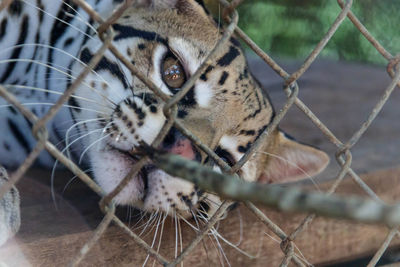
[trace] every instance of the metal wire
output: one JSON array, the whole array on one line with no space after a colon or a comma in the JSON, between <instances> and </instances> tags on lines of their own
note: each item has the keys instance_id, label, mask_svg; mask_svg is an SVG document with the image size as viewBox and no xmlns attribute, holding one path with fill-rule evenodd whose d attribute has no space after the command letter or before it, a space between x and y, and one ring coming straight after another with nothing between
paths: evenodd
<instances>
[{"instance_id":1,"label":"metal wire","mask_svg":"<svg viewBox=\"0 0 400 267\"><path fill-rule=\"evenodd\" d=\"M125 232L147 253L164 266L175 266L183 261L193 250L226 211L229 203L225 201L205 226L199 231L197 235L182 251L176 258L170 261L156 251L124 224L115 214L115 208L111 201L147 162L148 158L144 157L135 164L129 173L111 193L106 195L100 187L85 173L69 159L62 154L48 139L46 123L56 115L63 104L67 102L78 86L89 72L98 64L104 54L108 50L154 93L164 101L164 112L167 122L152 145L156 147L161 143L171 127L175 127L190 139L198 147L218 164L224 172L235 174L242 167L280 122L292 106L297 106L315 125L337 149L336 158L341 169L338 174L335 182L325 194L332 194L345 176L348 173L372 199L383 202L370 187L368 187L351 167L352 160L351 149L359 140L370 126L390 97L393 91L400 83L399 56L392 56L370 33L351 11L352 0L345 1L337 0L341 9L332 25L298 70L291 74L286 71L261 49L237 26L238 16L235 8L241 4L242 0L235 0L230 3L220 0L223 7L223 17L229 24L225 27L223 35L207 58L195 73L183 86L181 91L172 97L166 95L144 75L138 71L134 65L118 51L112 42L113 36L112 24L122 15L127 6L136 1L127 0L107 19L102 18L96 11L83 0L74 0L93 20L99 23L98 32L103 44L86 67L58 100L42 118L38 118L21 104L14 95L0 85L0 96L11 104L33 124L32 131L33 135L38 141L36 146L12 176L10 180L0 188L0 198L14 185L18 182L34 161L42 150L46 150L75 174L93 190L102 197L100 205L105 215L103 220L94 232L93 236L82 248L77 256L72 259L72 266L78 265L86 256L89 250L106 231L108 226L112 221ZM244 156L231 168L211 149L204 144L180 122L176 120L177 110L177 104L189 91L205 69L215 61L215 55L222 49L234 32L245 43L281 77L287 97L285 105ZM392 80L367 118L349 140L341 141L334 134L301 100L298 96L300 88L296 82L309 68L344 21L347 16L354 26L388 62L387 71ZM245 201L245 206L269 229L281 239L281 249L284 256L280 266L287 266L291 262L298 266L306 266L309 264L295 254L295 238L311 224L315 216L311 214L305 217L294 231L287 234L252 203ZM375 266L394 238L399 233L397 228L389 229L387 237L378 250L368 266ZM0 5L0 11L8 6L13 0L5 0Z\"/></svg>"}]
</instances>

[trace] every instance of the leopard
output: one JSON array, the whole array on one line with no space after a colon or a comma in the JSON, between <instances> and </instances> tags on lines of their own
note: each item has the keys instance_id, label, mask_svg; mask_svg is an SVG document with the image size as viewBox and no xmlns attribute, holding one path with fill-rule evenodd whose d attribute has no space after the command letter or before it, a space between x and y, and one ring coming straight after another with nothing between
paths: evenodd
<instances>
[{"instance_id":1,"label":"leopard","mask_svg":"<svg viewBox=\"0 0 400 267\"><path fill-rule=\"evenodd\" d=\"M164 112L165 101L136 76L111 51L106 50L99 62L89 73L54 118L46 124L50 141L81 166L89 166L94 180L107 195L114 190L139 159L134 155L143 143L149 145L153 143L168 120ZM80 5L68 0L14 0L0 15L0 84L11 93L27 108L39 118L43 117L89 63L103 44L97 31L98 23L84 11ZM223 25L211 15L202 1L190 0L137 0L111 25L114 33L112 43L118 51L164 94L170 97L175 96L206 59L223 34ZM235 165L246 153L272 122L276 114L267 93L250 71L241 42L233 35L217 53L215 57L188 92L177 104L177 120L230 166ZM168 174L148 162L112 200L118 205L134 207L148 213L157 212L189 219L199 208L209 218L223 201L217 196L201 189L196 185ZM286 183L301 180L320 173L328 165L329 157L322 150L295 140L277 127L269 135L239 171L240 177L249 182L272 183ZM11 170L21 165L37 143L32 131L33 123L0 96L0 164ZM214 161L177 128L172 127L158 149L209 165L216 171L222 171ZM20 223L18 190L13 188L1 199L0 212L0 236L3 243L18 231ZM105 19L124 2L120 0L88 0L85 2ZM56 161L45 151L39 155L36 165L53 168ZM6 181L7 173L2 169L2 180Z\"/></svg>"}]
</instances>

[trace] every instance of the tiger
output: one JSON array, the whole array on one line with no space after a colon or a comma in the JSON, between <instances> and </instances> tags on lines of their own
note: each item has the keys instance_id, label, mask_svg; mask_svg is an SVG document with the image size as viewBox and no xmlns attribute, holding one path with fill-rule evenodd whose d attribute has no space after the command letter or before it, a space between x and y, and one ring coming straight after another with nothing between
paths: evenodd
<instances>
[{"instance_id":1,"label":"tiger","mask_svg":"<svg viewBox=\"0 0 400 267\"><path fill-rule=\"evenodd\" d=\"M167 121L163 110L165 102L132 73L108 49L101 60L84 79L67 103L47 125L49 140L82 166L88 166L95 181L106 194L112 192L138 160L134 155L142 143L151 145ZM98 25L80 6L69 0L14 0L0 15L0 84L16 96L21 103L39 118L43 116L88 64L103 44L97 32ZM205 60L223 34L223 28L207 9L203 1L187 0L136 0L112 25L114 33L112 43L125 58L129 61L167 96L174 96ZM232 36L184 97L177 103L177 119L204 144L210 148L230 166L235 165L270 124L276 114L268 96L249 70L241 44L236 37ZM194 184L172 176L148 162L113 200L118 205L128 205L149 213L157 211L167 215L191 218L199 208L208 218L215 212L222 200L210 192L203 191ZM297 142L277 127L242 167L238 173L246 182L283 183L297 181L320 173L328 164L329 158L326 153L312 146ZM0 97L0 163L9 170L19 166L37 143L31 132L32 122L19 113L16 108ZM221 171L217 164L173 126L158 149L209 165L217 171ZM20 222L18 210L19 200L16 188L0 202L0 214L5 214L0 232L3 241L17 233ZM88 4L105 19L124 1L112 0L86 0ZM37 159L36 165L53 167L56 161L45 151ZM8 176L3 170L3 181Z\"/></svg>"}]
</instances>

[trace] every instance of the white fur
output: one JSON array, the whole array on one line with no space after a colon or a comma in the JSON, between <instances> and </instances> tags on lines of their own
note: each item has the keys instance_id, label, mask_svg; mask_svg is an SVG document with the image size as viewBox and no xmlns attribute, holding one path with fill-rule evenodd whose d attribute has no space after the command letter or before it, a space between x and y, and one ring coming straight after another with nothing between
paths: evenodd
<instances>
[{"instance_id":1,"label":"white fur","mask_svg":"<svg viewBox=\"0 0 400 267\"><path fill-rule=\"evenodd\" d=\"M195 95L197 102L199 106L204 108L209 107L211 101L214 96L214 93L209 84L205 82L197 82L195 89Z\"/></svg>"},{"instance_id":2,"label":"white fur","mask_svg":"<svg viewBox=\"0 0 400 267\"><path fill-rule=\"evenodd\" d=\"M169 211L172 215L173 209L170 208L170 205L174 203L177 209L184 211L189 211L188 206L187 207L177 194L180 192L184 195L187 195L194 191L194 185L182 179L171 176L160 170L156 170L149 174L148 179L148 186L149 190L143 207L147 210L156 210L159 208L165 212ZM195 194L193 198L193 203L197 203L197 197ZM171 202L167 201L172 198ZM161 204L158 202L161 201Z\"/></svg>"},{"instance_id":3,"label":"white fur","mask_svg":"<svg viewBox=\"0 0 400 267\"><path fill-rule=\"evenodd\" d=\"M133 122L133 128L135 129L135 133L133 134L129 131L132 131L127 127L125 122L118 118L114 118L113 120L120 130L119 133L128 138L127 140L115 139L111 140L111 142L114 146L124 150L128 150L134 147L139 145L139 141L143 141L150 145L154 141L158 134L160 132L165 121L165 118L161 110L155 114L150 112L149 109L143 102L140 98L134 96L133 100L137 106L141 108L146 115L143 126L138 126L138 119L136 113L124 103L121 104L121 110L123 115L127 116L129 121ZM133 137L137 135L141 138L138 140ZM114 134L118 136L118 133Z\"/></svg>"},{"instance_id":4,"label":"white fur","mask_svg":"<svg viewBox=\"0 0 400 267\"><path fill-rule=\"evenodd\" d=\"M94 174L97 182L106 193L110 193L122 180L129 172L135 162L134 160L114 150L102 151L91 150L90 152L91 156L90 158ZM142 180L135 176L130 182L114 199L119 204L123 204L127 205L132 204L136 204L136 202L140 202L142 195L144 186Z\"/></svg>"}]
</instances>

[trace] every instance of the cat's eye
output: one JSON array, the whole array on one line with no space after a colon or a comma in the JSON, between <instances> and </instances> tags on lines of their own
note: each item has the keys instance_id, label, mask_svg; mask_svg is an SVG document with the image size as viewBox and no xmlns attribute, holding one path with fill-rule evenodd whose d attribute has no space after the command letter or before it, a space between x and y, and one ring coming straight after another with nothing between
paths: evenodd
<instances>
[{"instance_id":1,"label":"cat's eye","mask_svg":"<svg viewBox=\"0 0 400 267\"><path fill-rule=\"evenodd\" d=\"M177 89L182 87L186 80L186 77L184 69L179 60L172 56L167 56L164 60L162 66L161 74L162 74L163 81L164 81L166 85L172 89Z\"/></svg>"}]
</instances>

